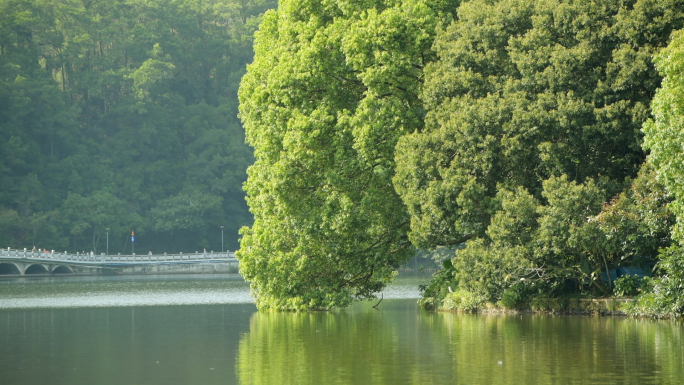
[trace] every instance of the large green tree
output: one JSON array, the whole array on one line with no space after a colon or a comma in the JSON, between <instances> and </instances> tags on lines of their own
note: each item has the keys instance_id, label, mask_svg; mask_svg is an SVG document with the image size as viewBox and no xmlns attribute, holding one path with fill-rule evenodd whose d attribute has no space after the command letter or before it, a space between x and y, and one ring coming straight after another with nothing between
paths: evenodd
<instances>
[{"instance_id":1,"label":"large green tree","mask_svg":"<svg viewBox=\"0 0 684 385\"><path fill-rule=\"evenodd\" d=\"M422 96L426 109L425 128L402 137L397 144L395 185L411 215L411 240L420 247L456 244L475 238L464 251L457 253L457 265L465 281L480 281L489 300L499 300L504 290L520 279L545 278L548 284L560 288L569 277L577 282L591 281L601 293L609 290L601 284L600 272L622 260L621 256L608 252L603 231L586 219L600 213L604 201L629 186L625 179L636 175L645 159L640 128L649 115L650 102L661 80L651 60L653 54L666 44L671 30L681 27L684 16L684 2L671 0L603 1L502 0L498 1L471 0L460 5L457 19L437 36L434 47L440 59L426 66ZM517 229L510 237L507 224Z\"/></svg>"},{"instance_id":2,"label":"large green tree","mask_svg":"<svg viewBox=\"0 0 684 385\"><path fill-rule=\"evenodd\" d=\"M244 229L239 253L242 274L250 281L260 308L291 309L319 309L348 305L353 298L373 298L391 278L393 271L412 256L413 249L406 236L409 217L392 184L395 169L394 148L400 137L423 127L424 108L419 98L424 66L435 58L432 45L438 23L450 20L456 2L423 0L327 1L286 1L280 1L279 10L266 13L255 41L255 58L242 82L240 90L240 111L249 144L254 147L256 162L249 170L246 188L250 209L254 215L254 225Z\"/></svg>"},{"instance_id":3,"label":"large green tree","mask_svg":"<svg viewBox=\"0 0 684 385\"><path fill-rule=\"evenodd\" d=\"M412 240L422 247L461 242L469 237L483 235L491 216L499 207L495 199L498 190L522 187L540 199L543 181L553 176L567 175L568 180L580 181L600 177L621 182L625 177L635 175L645 156L641 148L640 126L648 116L650 102L660 79L651 62L652 53L667 41L668 32L682 23L681 4L664 1L656 6L650 1L639 1L629 4L619 1L502 1L469 1L459 8L459 19L438 36L435 46L440 59L426 67L426 83L422 96L428 110L425 129L403 137L398 144L396 185L412 216ZM633 21L651 18L650 24L642 25Z\"/></svg>"},{"instance_id":4,"label":"large green tree","mask_svg":"<svg viewBox=\"0 0 684 385\"><path fill-rule=\"evenodd\" d=\"M659 70L664 77L662 84L653 101L653 114L655 119L649 121L644 125L645 141L644 146L651 151L649 157L656 168L659 177L675 200L670 206L677 217L677 225L673 234L680 243L684 241L684 181L682 177L684 173L684 165L681 161L684 157L684 139L681 135L684 131L684 32L680 31L673 34L671 43L656 56L655 60Z\"/></svg>"},{"instance_id":5,"label":"large green tree","mask_svg":"<svg viewBox=\"0 0 684 385\"><path fill-rule=\"evenodd\" d=\"M684 165L682 165L684 140L682 136L684 129L684 31L680 30L672 34L672 39L667 47L657 54L655 59L658 69L664 77L662 84L653 101L653 120L649 120L644 126L645 140L645 147L650 150L649 158L653 163L659 179L665 186L673 200L670 207L677 219L672 234L677 243L661 253L661 260L659 266L663 276L655 282L651 291L644 293L631 311L638 314L660 317L681 317L684 313Z\"/></svg>"}]
</instances>

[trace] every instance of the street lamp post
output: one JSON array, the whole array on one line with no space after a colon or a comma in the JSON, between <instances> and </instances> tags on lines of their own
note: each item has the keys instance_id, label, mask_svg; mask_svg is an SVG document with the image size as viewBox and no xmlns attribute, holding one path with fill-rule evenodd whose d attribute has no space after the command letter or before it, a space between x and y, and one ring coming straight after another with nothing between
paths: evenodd
<instances>
[{"instance_id":1,"label":"street lamp post","mask_svg":"<svg viewBox=\"0 0 684 385\"><path fill-rule=\"evenodd\" d=\"M107 228L105 229L107 233L106 249L106 255L109 255L108 248L108 235L110 228Z\"/></svg>"},{"instance_id":2,"label":"street lamp post","mask_svg":"<svg viewBox=\"0 0 684 385\"><path fill-rule=\"evenodd\" d=\"M220 226L222 235L222 242L221 253L223 253L224 249L224 238L223 233L224 235L224 230L225 226Z\"/></svg>"}]
</instances>

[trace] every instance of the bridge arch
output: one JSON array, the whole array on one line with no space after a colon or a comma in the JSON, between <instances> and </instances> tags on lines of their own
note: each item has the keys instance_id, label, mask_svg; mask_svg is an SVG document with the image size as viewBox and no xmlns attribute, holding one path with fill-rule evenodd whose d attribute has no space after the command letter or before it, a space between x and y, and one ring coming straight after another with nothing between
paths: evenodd
<instances>
[{"instance_id":1,"label":"bridge arch","mask_svg":"<svg viewBox=\"0 0 684 385\"><path fill-rule=\"evenodd\" d=\"M68 267L63 265L58 265L60 266L56 266L52 271L52 274L73 274L73 273L72 269Z\"/></svg>"},{"instance_id":2,"label":"bridge arch","mask_svg":"<svg viewBox=\"0 0 684 385\"><path fill-rule=\"evenodd\" d=\"M47 268L41 264L32 264L26 268L24 273L25 275L34 274L49 274L49 272Z\"/></svg>"},{"instance_id":3,"label":"bridge arch","mask_svg":"<svg viewBox=\"0 0 684 385\"><path fill-rule=\"evenodd\" d=\"M0 263L0 275L21 275L21 272L18 266L13 263L9 263L5 262L6 263Z\"/></svg>"}]
</instances>

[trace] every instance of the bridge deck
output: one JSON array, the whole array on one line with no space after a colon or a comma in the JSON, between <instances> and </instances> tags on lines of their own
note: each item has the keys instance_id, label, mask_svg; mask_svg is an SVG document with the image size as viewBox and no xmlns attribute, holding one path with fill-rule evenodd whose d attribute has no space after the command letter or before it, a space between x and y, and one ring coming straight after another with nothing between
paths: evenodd
<instances>
[{"instance_id":1,"label":"bridge deck","mask_svg":"<svg viewBox=\"0 0 684 385\"><path fill-rule=\"evenodd\" d=\"M0 249L0 259L5 261L16 260L28 261L40 263L59 263L81 265L103 264L110 265L133 264L173 263L204 262L237 262L235 254L231 252L215 253L217 252L197 253L164 254L154 255L125 255L85 254L78 253L74 254L67 253L35 252L27 250Z\"/></svg>"}]
</instances>

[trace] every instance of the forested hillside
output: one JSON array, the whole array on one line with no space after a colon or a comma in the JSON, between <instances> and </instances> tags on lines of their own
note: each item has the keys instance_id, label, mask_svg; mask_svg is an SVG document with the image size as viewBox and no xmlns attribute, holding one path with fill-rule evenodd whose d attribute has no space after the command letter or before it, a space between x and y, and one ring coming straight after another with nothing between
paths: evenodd
<instances>
[{"instance_id":1,"label":"forested hillside","mask_svg":"<svg viewBox=\"0 0 684 385\"><path fill-rule=\"evenodd\" d=\"M104 252L106 228L109 228L110 252L131 252L130 231L136 230L136 252L190 251L221 248L221 226L225 226L226 249L237 249L237 229L251 222L242 191L246 168L253 160L251 150L244 142L244 133L237 116L237 86L252 56L252 37L265 10L276 7L276 1L262 0L0 0L0 246Z\"/></svg>"}]
</instances>

